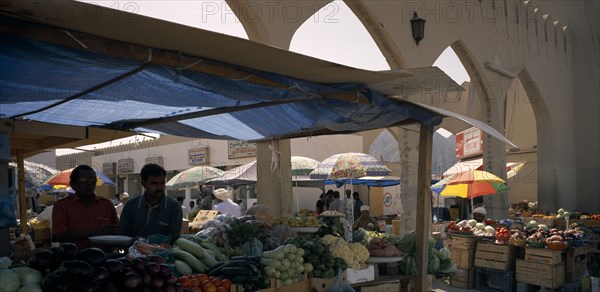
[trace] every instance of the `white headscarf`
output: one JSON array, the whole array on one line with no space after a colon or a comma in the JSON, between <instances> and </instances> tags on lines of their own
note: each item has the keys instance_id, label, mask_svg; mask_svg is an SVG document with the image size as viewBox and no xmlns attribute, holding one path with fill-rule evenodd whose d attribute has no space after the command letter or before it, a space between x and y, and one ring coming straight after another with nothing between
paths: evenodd
<instances>
[{"instance_id":1,"label":"white headscarf","mask_svg":"<svg viewBox=\"0 0 600 292\"><path fill-rule=\"evenodd\" d=\"M485 208L481 207L478 207L473 210L473 214L478 213L484 215L484 216L487 215L487 212Z\"/></svg>"}]
</instances>

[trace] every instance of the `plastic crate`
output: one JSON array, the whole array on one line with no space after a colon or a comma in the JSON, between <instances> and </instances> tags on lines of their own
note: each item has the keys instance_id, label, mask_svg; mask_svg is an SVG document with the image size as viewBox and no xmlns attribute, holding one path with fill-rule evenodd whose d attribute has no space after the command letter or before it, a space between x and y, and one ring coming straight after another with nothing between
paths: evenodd
<instances>
[{"instance_id":1,"label":"plastic crate","mask_svg":"<svg viewBox=\"0 0 600 292\"><path fill-rule=\"evenodd\" d=\"M497 270L485 268L476 268L476 277L475 286L477 290L484 291L494 291L511 292L516 291L516 283L515 278L514 271Z\"/></svg>"}]
</instances>

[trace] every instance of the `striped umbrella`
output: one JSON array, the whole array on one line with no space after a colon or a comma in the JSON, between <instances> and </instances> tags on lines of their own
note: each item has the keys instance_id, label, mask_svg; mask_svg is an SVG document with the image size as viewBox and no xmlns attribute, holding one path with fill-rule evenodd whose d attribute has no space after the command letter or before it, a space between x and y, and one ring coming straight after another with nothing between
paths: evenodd
<instances>
[{"instance_id":1,"label":"striped umbrella","mask_svg":"<svg viewBox=\"0 0 600 292\"><path fill-rule=\"evenodd\" d=\"M442 196L454 196L471 199L475 197L486 195L495 194L499 192L503 192L509 189L504 180L489 172L478 170L472 170L455 174L438 182L431 187L431 190L438 193Z\"/></svg>"},{"instance_id":2,"label":"striped umbrella","mask_svg":"<svg viewBox=\"0 0 600 292\"><path fill-rule=\"evenodd\" d=\"M200 183L204 183L213 178L221 176L225 172L217 168L209 166L197 166L186 170L179 173L169 180L166 184L167 189L177 189L196 186Z\"/></svg>"},{"instance_id":3,"label":"striped umbrella","mask_svg":"<svg viewBox=\"0 0 600 292\"><path fill-rule=\"evenodd\" d=\"M362 153L343 153L330 156L317 165L314 171L310 173L310 179L329 179L352 178L357 178L367 176L386 176L391 174L391 170L373 156Z\"/></svg>"}]
</instances>

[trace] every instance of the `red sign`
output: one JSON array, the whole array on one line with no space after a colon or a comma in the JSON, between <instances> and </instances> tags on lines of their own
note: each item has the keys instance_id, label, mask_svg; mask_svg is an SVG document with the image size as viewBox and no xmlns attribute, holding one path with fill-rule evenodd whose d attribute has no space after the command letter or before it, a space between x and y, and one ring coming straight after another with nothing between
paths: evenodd
<instances>
[{"instance_id":1,"label":"red sign","mask_svg":"<svg viewBox=\"0 0 600 292\"><path fill-rule=\"evenodd\" d=\"M461 132L456 134L456 157L459 159L480 155L483 153L483 144L482 131L479 129L474 127Z\"/></svg>"}]
</instances>

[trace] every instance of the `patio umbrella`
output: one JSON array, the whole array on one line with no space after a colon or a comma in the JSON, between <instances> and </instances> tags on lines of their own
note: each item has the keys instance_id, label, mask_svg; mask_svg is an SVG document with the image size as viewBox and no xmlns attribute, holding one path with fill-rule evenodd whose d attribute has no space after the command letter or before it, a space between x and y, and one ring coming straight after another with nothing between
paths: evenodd
<instances>
[{"instance_id":1,"label":"patio umbrella","mask_svg":"<svg viewBox=\"0 0 600 292\"><path fill-rule=\"evenodd\" d=\"M367 176L385 176L390 175L391 170L373 156L362 153L343 153L330 156L317 165L314 171L310 173L310 178L315 179L333 179L356 178Z\"/></svg>"},{"instance_id":2,"label":"patio umbrella","mask_svg":"<svg viewBox=\"0 0 600 292\"><path fill-rule=\"evenodd\" d=\"M208 183L215 185L225 185L248 184L255 184L258 178L261 174L261 170L257 166L257 160L245 164L226 171L219 177L213 179ZM292 180L298 182L301 184L311 184L311 179L305 177L316 168L319 163L317 160L301 156L291 156L291 166Z\"/></svg>"},{"instance_id":3,"label":"patio umbrella","mask_svg":"<svg viewBox=\"0 0 600 292\"><path fill-rule=\"evenodd\" d=\"M43 191L51 190L57 185L61 185L65 187L70 185L70 175L74 168L72 168L57 173L46 180L43 184L39 189ZM115 186L114 182L109 178L101 172L97 170L95 170L97 178L96 186L108 185L109 186Z\"/></svg>"},{"instance_id":4,"label":"patio umbrella","mask_svg":"<svg viewBox=\"0 0 600 292\"><path fill-rule=\"evenodd\" d=\"M480 196L494 194L508 190L508 186L506 185L504 180L486 171L473 170L459 173L446 178L431 186L431 190L438 193L442 196L455 196L470 199Z\"/></svg>"},{"instance_id":5,"label":"patio umbrella","mask_svg":"<svg viewBox=\"0 0 600 292\"><path fill-rule=\"evenodd\" d=\"M42 185L50 177L56 174L58 170L43 164L39 163L24 161L25 179L25 187L29 189L36 189ZM8 164L12 167L16 168L18 167L16 163L12 162Z\"/></svg>"},{"instance_id":6,"label":"patio umbrella","mask_svg":"<svg viewBox=\"0 0 600 292\"><path fill-rule=\"evenodd\" d=\"M213 178L221 176L225 172L217 168L209 166L197 166L186 170L179 173L169 180L166 184L167 189L177 189L189 187L196 186L200 183L204 183L208 181Z\"/></svg>"}]
</instances>

